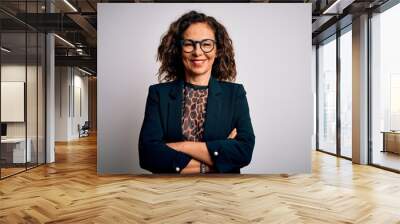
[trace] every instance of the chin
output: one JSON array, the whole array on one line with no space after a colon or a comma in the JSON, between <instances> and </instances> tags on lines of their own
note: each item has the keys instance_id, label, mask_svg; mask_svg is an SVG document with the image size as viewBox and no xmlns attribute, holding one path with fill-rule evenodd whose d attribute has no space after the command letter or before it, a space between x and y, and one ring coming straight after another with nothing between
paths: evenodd
<instances>
[{"instance_id":1,"label":"chin","mask_svg":"<svg viewBox=\"0 0 400 224\"><path fill-rule=\"evenodd\" d=\"M205 74L209 71L205 70L191 70L191 74L194 76L200 76Z\"/></svg>"}]
</instances>

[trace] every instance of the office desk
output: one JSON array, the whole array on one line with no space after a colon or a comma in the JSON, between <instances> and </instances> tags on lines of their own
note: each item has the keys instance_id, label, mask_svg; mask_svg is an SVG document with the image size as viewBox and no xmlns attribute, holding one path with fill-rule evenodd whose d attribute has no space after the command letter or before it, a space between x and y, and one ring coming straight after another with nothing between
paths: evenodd
<instances>
[{"instance_id":1,"label":"office desk","mask_svg":"<svg viewBox=\"0 0 400 224\"><path fill-rule=\"evenodd\" d=\"M391 152L393 153L400 154L400 132L384 131L383 134L383 152Z\"/></svg>"},{"instance_id":2,"label":"office desk","mask_svg":"<svg viewBox=\"0 0 400 224\"><path fill-rule=\"evenodd\" d=\"M2 158L7 162L5 163L20 163L31 162L31 145L32 143L30 138L27 139L27 143L26 152L25 149L25 138L7 138L5 139L1 139L1 154Z\"/></svg>"}]
</instances>

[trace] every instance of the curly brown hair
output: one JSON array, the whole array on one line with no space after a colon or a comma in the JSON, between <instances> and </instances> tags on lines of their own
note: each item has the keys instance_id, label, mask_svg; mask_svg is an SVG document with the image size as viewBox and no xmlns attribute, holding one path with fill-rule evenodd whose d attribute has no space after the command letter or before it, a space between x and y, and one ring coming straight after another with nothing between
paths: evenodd
<instances>
[{"instance_id":1,"label":"curly brown hair","mask_svg":"<svg viewBox=\"0 0 400 224\"><path fill-rule=\"evenodd\" d=\"M166 81L171 81L184 78L184 66L182 60L182 51L180 42L186 29L192 24L197 23L207 23L214 32L216 40L217 54L214 62L212 66L212 76L221 81L235 81L236 77L236 68L232 41L229 36L224 26L218 22L215 18L196 11L191 11L183 15L171 24L167 33L162 37L161 42L158 48L157 61L162 62L157 74L159 82Z\"/></svg>"}]
</instances>

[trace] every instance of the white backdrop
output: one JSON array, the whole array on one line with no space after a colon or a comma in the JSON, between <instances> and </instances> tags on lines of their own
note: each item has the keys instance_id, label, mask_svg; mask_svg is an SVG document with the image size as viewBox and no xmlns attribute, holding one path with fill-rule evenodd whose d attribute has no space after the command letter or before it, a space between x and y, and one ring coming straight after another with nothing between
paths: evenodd
<instances>
[{"instance_id":1,"label":"white backdrop","mask_svg":"<svg viewBox=\"0 0 400 224\"><path fill-rule=\"evenodd\" d=\"M117 173L148 173L139 167L138 152L138 138L143 118L148 86L157 82L156 74L159 65L156 61L156 53L161 37L167 30L170 24L183 14L194 9L214 17L226 27L234 45L238 75L237 82L242 83L246 89L256 140L252 161L248 167L242 169L242 173L302 173L311 171L311 147L313 127L313 105L311 59L312 41L311 30L311 4L222 3L207 4L179 3L170 4L144 3L121 4L117 3L98 4L98 170L98 174Z\"/></svg>"}]
</instances>

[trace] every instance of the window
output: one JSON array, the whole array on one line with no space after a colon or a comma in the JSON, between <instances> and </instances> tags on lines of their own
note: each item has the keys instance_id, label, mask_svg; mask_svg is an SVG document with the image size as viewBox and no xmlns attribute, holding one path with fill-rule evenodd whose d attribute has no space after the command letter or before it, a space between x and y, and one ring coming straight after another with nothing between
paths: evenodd
<instances>
[{"instance_id":1,"label":"window","mask_svg":"<svg viewBox=\"0 0 400 224\"><path fill-rule=\"evenodd\" d=\"M318 47L318 101L318 149L332 153L336 153L336 83L336 40L334 36L331 40L326 42Z\"/></svg>"},{"instance_id":2,"label":"window","mask_svg":"<svg viewBox=\"0 0 400 224\"><path fill-rule=\"evenodd\" d=\"M344 30L340 37L340 122L341 120L340 129L340 144L341 142L340 152L341 156L352 158L352 38L351 25L345 30Z\"/></svg>"},{"instance_id":3,"label":"window","mask_svg":"<svg viewBox=\"0 0 400 224\"><path fill-rule=\"evenodd\" d=\"M371 57L372 61L371 66L371 116L371 130L372 144L371 159L373 164L397 170L400 170L400 76L400 65L399 61L400 43L400 32L397 25L400 24L400 5L397 5L379 14L374 14L371 20L371 48Z\"/></svg>"}]
</instances>

